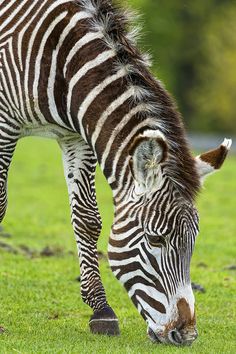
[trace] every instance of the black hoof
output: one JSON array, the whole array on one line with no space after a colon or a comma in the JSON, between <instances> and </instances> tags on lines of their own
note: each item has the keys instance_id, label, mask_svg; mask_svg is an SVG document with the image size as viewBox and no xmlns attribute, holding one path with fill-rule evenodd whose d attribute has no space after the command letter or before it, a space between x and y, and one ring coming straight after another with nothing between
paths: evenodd
<instances>
[{"instance_id":1,"label":"black hoof","mask_svg":"<svg viewBox=\"0 0 236 354\"><path fill-rule=\"evenodd\" d=\"M118 320L115 314L111 308L107 307L103 309L94 313L90 320L89 324L91 332L95 334L100 334L112 336L117 336L120 334Z\"/></svg>"}]
</instances>

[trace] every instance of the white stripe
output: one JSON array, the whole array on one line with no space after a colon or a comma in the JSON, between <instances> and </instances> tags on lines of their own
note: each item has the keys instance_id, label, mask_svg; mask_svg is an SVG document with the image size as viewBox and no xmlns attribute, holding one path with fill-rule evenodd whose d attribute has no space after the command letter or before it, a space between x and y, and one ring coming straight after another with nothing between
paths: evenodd
<instances>
[{"instance_id":1,"label":"white stripe","mask_svg":"<svg viewBox=\"0 0 236 354\"><path fill-rule=\"evenodd\" d=\"M130 112L125 115L122 119L115 127L106 145L106 148L102 155L102 159L100 165L101 169L103 170L105 166L106 160L112 147L112 145L115 139L118 134L125 126L130 120L136 114L145 110L146 106L145 104L140 104L132 109Z\"/></svg>"},{"instance_id":2,"label":"white stripe","mask_svg":"<svg viewBox=\"0 0 236 354\"><path fill-rule=\"evenodd\" d=\"M65 124L59 115L58 112L55 100L54 92L54 88L56 76L57 60L59 51L65 40L65 39L70 32L78 23L81 20L88 18L88 14L84 12L80 12L78 13L77 13L71 18L69 23L65 28L62 33L59 39L59 41L56 48L53 53L48 83L47 92L49 108L51 114L54 120L59 124L63 126L65 126Z\"/></svg>"},{"instance_id":3,"label":"white stripe","mask_svg":"<svg viewBox=\"0 0 236 354\"><path fill-rule=\"evenodd\" d=\"M147 118L139 124L134 127L134 128L123 141L117 151L114 159L113 159L111 176L108 179L108 183L112 183L114 181L115 171L118 161L119 160L121 155L125 148L126 149L127 149L127 145L131 142L131 140L140 129L146 126L149 126L150 128L149 124L153 124L153 119L151 118ZM126 160L122 169L122 171L119 171L119 175L122 176L129 162L129 157L127 153L127 157Z\"/></svg>"},{"instance_id":4,"label":"white stripe","mask_svg":"<svg viewBox=\"0 0 236 354\"><path fill-rule=\"evenodd\" d=\"M108 85L117 80L123 77L127 74L127 72L126 68L122 68L115 74L111 76L109 76L101 83L92 90L86 98L82 104L79 110L78 115L77 117L80 125L81 130L81 134L84 139L86 139L84 132L84 128L82 125L82 121L85 114L87 110L92 103L96 98Z\"/></svg>"},{"instance_id":5,"label":"white stripe","mask_svg":"<svg viewBox=\"0 0 236 354\"><path fill-rule=\"evenodd\" d=\"M35 61L35 74L33 86L33 93L35 110L39 118L42 116L39 106L38 101L38 95L39 91L38 88L40 73L42 69L41 68L41 61L43 56L45 45L49 37L55 28L55 26L59 23L65 18L68 13L69 12L65 11L64 12L54 19L45 33L41 41L40 45Z\"/></svg>"},{"instance_id":6,"label":"white stripe","mask_svg":"<svg viewBox=\"0 0 236 354\"><path fill-rule=\"evenodd\" d=\"M140 269L134 270L136 271L131 271L127 273L122 274L122 275L119 279L119 281L123 284L124 284L128 281L136 276L142 277L144 279L150 283L155 286L155 283L147 276L143 273L142 268L142 264L140 264ZM152 288L154 293L155 291L158 295L157 300L163 303L164 302L166 306L167 304L167 300L165 295L156 290L151 287L147 286L151 291ZM137 288L140 289L140 287L139 285L143 283L137 283ZM155 295L151 297L154 297L155 299ZM160 298L161 296L161 300ZM146 294L146 291L145 292Z\"/></svg>"},{"instance_id":7,"label":"white stripe","mask_svg":"<svg viewBox=\"0 0 236 354\"><path fill-rule=\"evenodd\" d=\"M7 76L4 75L2 71L1 70L2 76L2 84L5 84L5 89L7 93L9 101L11 104L13 106L11 107L16 109L19 108L18 104L17 93L16 95L15 85L12 79L12 77L10 69L6 56L6 51L2 52L2 60L5 65L4 65L7 72ZM10 88L10 92L9 90Z\"/></svg>"},{"instance_id":8,"label":"white stripe","mask_svg":"<svg viewBox=\"0 0 236 354\"><path fill-rule=\"evenodd\" d=\"M14 117L14 113L12 107L13 105L10 97L9 96L9 92L8 88L6 84L5 78L6 77L2 76L2 87L4 92L5 90L4 95L1 91L0 93L0 97L2 102L4 102L5 106L6 107L9 114L9 116L10 116ZM0 69L0 77L2 73ZM10 101L10 106L9 104Z\"/></svg>"},{"instance_id":9,"label":"white stripe","mask_svg":"<svg viewBox=\"0 0 236 354\"><path fill-rule=\"evenodd\" d=\"M129 259L116 260L110 259L109 260L109 264L111 267L120 266L118 267L122 266L126 266L128 264L132 264L130 263L136 262L140 263L141 261L140 257L139 255L135 255L137 256L129 257ZM109 245L109 249L110 251L110 247Z\"/></svg>"},{"instance_id":10,"label":"white stripe","mask_svg":"<svg viewBox=\"0 0 236 354\"><path fill-rule=\"evenodd\" d=\"M96 124L96 128L92 136L91 143L92 141L92 146L94 147L105 122L106 122L109 116L129 98L134 94L134 87L132 86L120 96L110 104L110 106L106 109L98 120Z\"/></svg>"},{"instance_id":11,"label":"white stripe","mask_svg":"<svg viewBox=\"0 0 236 354\"><path fill-rule=\"evenodd\" d=\"M109 59L115 56L117 54L112 50L108 50L106 51L105 51L99 55L94 59L88 62L74 75L70 81L68 92L67 101L67 112L69 121L74 130L75 128L70 112L71 102L73 90L74 87L83 76L90 70L103 63ZM79 115L81 110L80 108Z\"/></svg>"},{"instance_id":12,"label":"white stripe","mask_svg":"<svg viewBox=\"0 0 236 354\"><path fill-rule=\"evenodd\" d=\"M76 43L72 48L69 53L66 59L66 60L63 72L64 72L64 76L66 76L67 68L68 65L71 60L76 53L84 46L90 42L96 39L100 39L103 38L104 34L103 36L102 32L95 32L97 33L92 32L90 33L88 33L85 35L79 40Z\"/></svg>"},{"instance_id":13,"label":"white stripe","mask_svg":"<svg viewBox=\"0 0 236 354\"><path fill-rule=\"evenodd\" d=\"M93 319L89 321L89 323L98 322L118 322L118 319L111 319L108 318L104 319Z\"/></svg>"},{"instance_id":14,"label":"white stripe","mask_svg":"<svg viewBox=\"0 0 236 354\"><path fill-rule=\"evenodd\" d=\"M14 26L11 26L11 27L8 31L3 34L4 37L8 35L13 33L18 32L17 29L20 25L30 13L33 8L36 4L37 3L33 2L32 3L29 7L27 3L28 9L27 7L27 11L25 11L23 16L17 16L17 21L13 21L15 22ZM40 8L41 8L43 4L41 4Z\"/></svg>"},{"instance_id":15,"label":"white stripe","mask_svg":"<svg viewBox=\"0 0 236 354\"><path fill-rule=\"evenodd\" d=\"M27 48L26 63L25 69L24 86L26 98L26 104L28 112L32 120L34 120L34 119L30 104L28 97L29 97L29 89L28 85L29 77L29 72L33 70L32 69L30 65L30 60L34 43L39 30L47 16L56 8L64 3L68 3L68 0L58 0L53 2L51 6L49 6L47 10L40 19L32 32L30 40ZM37 68L40 69L40 68L41 67ZM34 97L35 98L38 96Z\"/></svg>"},{"instance_id":16,"label":"white stripe","mask_svg":"<svg viewBox=\"0 0 236 354\"><path fill-rule=\"evenodd\" d=\"M7 18L4 22L1 23L0 28L0 33L2 32L3 28L7 26L11 21L17 13L18 12L20 11L25 4L25 1L23 1ZM4 37L8 34L12 32L12 28L7 32L3 32L1 36L0 34L0 38L3 37ZM1 11L0 16L2 16L2 12Z\"/></svg>"},{"instance_id":17,"label":"white stripe","mask_svg":"<svg viewBox=\"0 0 236 354\"><path fill-rule=\"evenodd\" d=\"M149 327L152 326L155 328L157 326L157 322L159 324L158 327L158 329L164 324L168 321L167 323L171 323L172 322L170 321L175 319L167 320L167 318L166 313L163 314L161 313L150 305L151 304L146 303L145 300L138 295L136 295L136 299L140 305L139 309L141 312L143 308L146 312L146 316L148 317L148 321ZM168 303L166 308L170 307ZM153 319L155 319L155 322L153 322ZM144 292L146 291L144 290L143 290Z\"/></svg>"},{"instance_id":18,"label":"white stripe","mask_svg":"<svg viewBox=\"0 0 236 354\"><path fill-rule=\"evenodd\" d=\"M132 216L133 217L129 216L124 220L119 222L119 223L115 220L114 219L113 232L119 230L120 228L124 228L126 226L130 223L134 222L136 219L136 217ZM135 226L137 227L132 227L132 230L136 230L135 231L139 229L141 227L139 226ZM112 238L116 239L116 234L115 237ZM120 217L121 219L123 218L121 217ZM121 215L120 213L119 215Z\"/></svg>"},{"instance_id":19,"label":"white stripe","mask_svg":"<svg viewBox=\"0 0 236 354\"><path fill-rule=\"evenodd\" d=\"M13 128L9 122L12 122L16 127L17 123L14 119L8 120L8 115L5 114L1 110L0 108L0 123L1 127L6 129L11 132L14 133L18 132L15 127ZM3 154L7 154L6 152ZM6 116L4 117L4 114ZM7 119L3 119L5 118L6 118Z\"/></svg>"},{"instance_id":20,"label":"white stripe","mask_svg":"<svg viewBox=\"0 0 236 354\"><path fill-rule=\"evenodd\" d=\"M16 78L16 82L18 97L18 106L20 110L20 113L21 117L25 117L24 102L22 89L21 84L21 80L18 68L16 64L15 59L13 53L14 53L13 48L12 40L11 39L10 44L11 47L9 51L11 57L12 65L13 66ZM22 122L25 119L21 119Z\"/></svg>"},{"instance_id":21,"label":"white stripe","mask_svg":"<svg viewBox=\"0 0 236 354\"><path fill-rule=\"evenodd\" d=\"M14 4L15 4L15 0L10 1L6 6L5 4L5 6L0 12L0 17L3 16L4 13Z\"/></svg>"},{"instance_id":22,"label":"white stripe","mask_svg":"<svg viewBox=\"0 0 236 354\"><path fill-rule=\"evenodd\" d=\"M3 48L3 50L8 43L9 42L9 38L8 37L5 41L1 41L0 44L0 48L4 47Z\"/></svg>"},{"instance_id":23,"label":"white stripe","mask_svg":"<svg viewBox=\"0 0 236 354\"><path fill-rule=\"evenodd\" d=\"M128 204L128 203L123 204L125 205L119 205L120 211L119 209L119 213L117 213L114 217L114 224L116 224L121 219L128 214L130 214L130 212L133 208L133 203ZM113 237L115 239L119 239L119 235L116 234L115 236L110 236ZM129 194L129 191L126 190L126 195ZM121 238L122 240L122 235Z\"/></svg>"},{"instance_id":24,"label":"white stripe","mask_svg":"<svg viewBox=\"0 0 236 354\"><path fill-rule=\"evenodd\" d=\"M136 226L138 227L133 227L126 231L125 233L125 237L128 237L135 233L139 230L140 230L140 226ZM112 239L116 241L122 241L124 238L124 233L120 233L118 234L112 235ZM109 247L109 251L113 250L114 251L117 253L121 253L123 252L123 248L111 246L111 244ZM137 236L137 238L143 234L143 231L139 231L135 236L135 239ZM132 243L134 240L134 239L130 242Z\"/></svg>"},{"instance_id":25,"label":"white stripe","mask_svg":"<svg viewBox=\"0 0 236 354\"><path fill-rule=\"evenodd\" d=\"M163 304L166 309L168 306L168 301L166 295L160 292L154 288L148 286L141 283L135 283L132 287L128 292L130 297L131 297L134 295L136 290L141 290L146 294L150 296L151 298L155 299L159 302ZM153 308L152 308L153 310L159 312ZM144 301L143 299L142 301Z\"/></svg>"},{"instance_id":26,"label":"white stripe","mask_svg":"<svg viewBox=\"0 0 236 354\"><path fill-rule=\"evenodd\" d=\"M22 54L23 37L25 33L28 29L31 24L34 20L35 18L41 10L41 9L45 4L48 0L44 0L44 1L41 0L41 3L36 12L33 12L35 13L30 15L32 15L29 21L24 25L23 29L19 32L18 37L17 45L18 57L20 66L20 70L23 71Z\"/></svg>"}]
</instances>

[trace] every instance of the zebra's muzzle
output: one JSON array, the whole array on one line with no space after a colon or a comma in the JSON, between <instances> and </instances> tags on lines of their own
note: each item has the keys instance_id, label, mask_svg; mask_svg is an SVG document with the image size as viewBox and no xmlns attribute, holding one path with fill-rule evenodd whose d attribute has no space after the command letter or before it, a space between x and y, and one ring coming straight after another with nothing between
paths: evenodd
<instances>
[{"instance_id":1,"label":"zebra's muzzle","mask_svg":"<svg viewBox=\"0 0 236 354\"><path fill-rule=\"evenodd\" d=\"M191 345L196 339L198 335L196 329L190 333L189 333L185 331L183 332L177 329L170 330L167 334L164 332L155 333L149 326L148 331L148 335L151 341L157 343L159 343L172 344L176 346L187 345Z\"/></svg>"}]
</instances>

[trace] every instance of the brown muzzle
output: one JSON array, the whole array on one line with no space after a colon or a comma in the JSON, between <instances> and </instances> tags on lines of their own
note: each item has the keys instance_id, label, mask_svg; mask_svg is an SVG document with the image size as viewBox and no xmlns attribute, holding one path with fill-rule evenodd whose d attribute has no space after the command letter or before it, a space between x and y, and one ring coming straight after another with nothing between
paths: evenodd
<instances>
[{"instance_id":1,"label":"brown muzzle","mask_svg":"<svg viewBox=\"0 0 236 354\"><path fill-rule=\"evenodd\" d=\"M177 302L178 316L177 321L172 322L168 324L163 332L156 333L149 328L148 333L149 336L152 341L158 341L164 343L178 345L176 346L183 345L191 345L198 335L196 328L196 321L195 314L192 315L190 308L187 302L183 297Z\"/></svg>"}]
</instances>

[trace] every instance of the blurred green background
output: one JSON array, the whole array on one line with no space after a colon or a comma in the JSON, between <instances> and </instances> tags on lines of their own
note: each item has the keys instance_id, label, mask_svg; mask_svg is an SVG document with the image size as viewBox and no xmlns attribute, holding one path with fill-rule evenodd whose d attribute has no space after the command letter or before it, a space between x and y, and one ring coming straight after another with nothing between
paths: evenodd
<instances>
[{"instance_id":1,"label":"blurred green background","mask_svg":"<svg viewBox=\"0 0 236 354\"><path fill-rule=\"evenodd\" d=\"M138 10L142 17L143 29L140 44L143 49L151 53L153 57L153 72L165 83L166 87L176 99L180 110L183 115L188 130L199 132L214 133L236 133L235 109L236 103L236 1L228 0L200 0L196 1L188 0L122 0L124 4Z\"/></svg>"}]
</instances>

